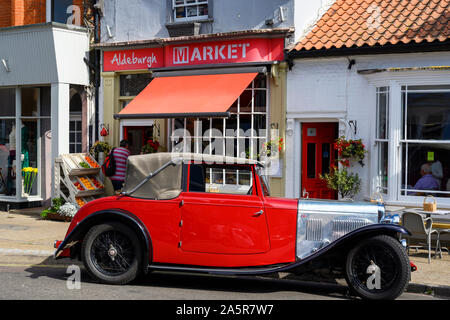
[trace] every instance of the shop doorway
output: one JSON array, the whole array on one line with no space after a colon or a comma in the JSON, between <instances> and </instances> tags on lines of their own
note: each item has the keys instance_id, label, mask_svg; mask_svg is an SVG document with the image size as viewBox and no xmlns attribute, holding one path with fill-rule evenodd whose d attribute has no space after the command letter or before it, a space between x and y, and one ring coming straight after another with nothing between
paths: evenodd
<instances>
[{"instance_id":1,"label":"shop doorway","mask_svg":"<svg viewBox=\"0 0 450 320\"><path fill-rule=\"evenodd\" d=\"M124 139L128 140L129 144L129 148L132 155L137 155L141 153L142 147L146 144L148 140L153 138L153 126L126 126L122 128L124 129L123 136Z\"/></svg>"},{"instance_id":2,"label":"shop doorway","mask_svg":"<svg viewBox=\"0 0 450 320\"><path fill-rule=\"evenodd\" d=\"M334 144L338 134L338 128L337 123L302 123L302 145L301 150L302 154L301 173L301 196L306 197L320 199L337 199L337 193L333 190L329 189L324 181L320 179L320 174L330 173L330 164L335 164L336 154L334 148Z\"/></svg>"}]
</instances>

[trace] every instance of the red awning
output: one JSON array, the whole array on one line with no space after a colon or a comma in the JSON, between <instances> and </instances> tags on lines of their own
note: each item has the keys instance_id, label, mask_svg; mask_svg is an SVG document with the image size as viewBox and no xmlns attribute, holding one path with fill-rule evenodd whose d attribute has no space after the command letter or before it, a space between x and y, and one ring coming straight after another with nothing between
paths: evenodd
<instances>
[{"instance_id":1,"label":"red awning","mask_svg":"<svg viewBox=\"0 0 450 320\"><path fill-rule=\"evenodd\" d=\"M257 73L237 73L235 74L223 74L201 75L162 77L153 79L147 87L122 110L114 116L117 119L126 119L192 117L228 117L229 113L227 111L250 83L256 77Z\"/></svg>"}]
</instances>

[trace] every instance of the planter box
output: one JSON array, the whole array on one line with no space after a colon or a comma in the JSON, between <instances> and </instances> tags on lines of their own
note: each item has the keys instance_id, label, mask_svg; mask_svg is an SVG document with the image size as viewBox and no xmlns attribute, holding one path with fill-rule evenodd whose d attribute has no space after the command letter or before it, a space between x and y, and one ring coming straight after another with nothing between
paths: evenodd
<instances>
[{"instance_id":1,"label":"planter box","mask_svg":"<svg viewBox=\"0 0 450 320\"><path fill-rule=\"evenodd\" d=\"M57 213L48 213L46 218L44 219L48 220L52 220L61 221L69 222L73 219L70 217L63 216Z\"/></svg>"}]
</instances>

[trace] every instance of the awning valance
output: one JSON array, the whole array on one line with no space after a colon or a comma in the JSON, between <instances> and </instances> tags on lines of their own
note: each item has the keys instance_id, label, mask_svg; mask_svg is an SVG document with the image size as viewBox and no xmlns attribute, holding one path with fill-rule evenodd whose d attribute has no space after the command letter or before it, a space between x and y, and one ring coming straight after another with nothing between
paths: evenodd
<instances>
[{"instance_id":1,"label":"awning valance","mask_svg":"<svg viewBox=\"0 0 450 320\"><path fill-rule=\"evenodd\" d=\"M147 87L122 110L117 114L113 116L117 119L170 118L203 117L229 117L228 110L245 89L257 75L257 73L236 73L234 74L217 74L163 77L153 79Z\"/></svg>"}]
</instances>

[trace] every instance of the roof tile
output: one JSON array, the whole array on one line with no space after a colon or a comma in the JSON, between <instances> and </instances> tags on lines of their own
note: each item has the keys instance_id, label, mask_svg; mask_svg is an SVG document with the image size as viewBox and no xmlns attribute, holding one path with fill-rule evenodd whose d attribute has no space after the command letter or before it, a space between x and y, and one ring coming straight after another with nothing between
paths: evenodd
<instances>
[{"instance_id":1,"label":"roof tile","mask_svg":"<svg viewBox=\"0 0 450 320\"><path fill-rule=\"evenodd\" d=\"M314 28L295 46L294 50L307 50L329 48L355 47L402 43L417 42L447 41L450 37L450 0L337 0L319 20Z\"/></svg>"}]
</instances>

